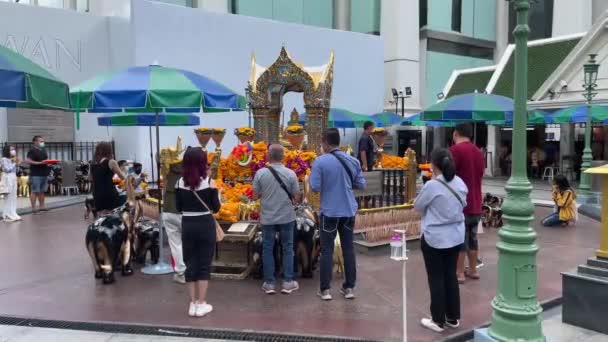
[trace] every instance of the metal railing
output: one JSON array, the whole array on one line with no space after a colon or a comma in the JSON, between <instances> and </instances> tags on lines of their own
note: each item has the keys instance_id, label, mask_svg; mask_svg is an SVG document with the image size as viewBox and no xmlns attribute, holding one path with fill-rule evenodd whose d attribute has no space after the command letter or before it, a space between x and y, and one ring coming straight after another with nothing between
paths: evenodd
<instances>
[{"instance_id":1,"label":"metal railing","mask_svg":"<svg viewBox=\"0 0 608 342\"><path fill-rule=\"evenodd\" d=\"M93 159L95 147L99 142L85 141L79 142L49 142L45 143L45 149L47 152L49 159L55 159L63 161L89 161ZM21 160L25 160L28 152L33 148L33 142L0 142L0 151L6 144L13 146L17 149L17 155ZM115 148L113 140L111 142L114 151Z\"/></svg>"}]
</instances>

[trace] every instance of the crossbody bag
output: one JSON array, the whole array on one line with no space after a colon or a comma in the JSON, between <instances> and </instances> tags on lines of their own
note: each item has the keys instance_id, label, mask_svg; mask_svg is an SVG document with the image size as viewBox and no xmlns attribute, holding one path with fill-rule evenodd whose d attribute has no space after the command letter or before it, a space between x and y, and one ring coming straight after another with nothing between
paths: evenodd
<instances>
[{"instance_id":1,"label":"crossbody bag","mask_svg":"<svg viewBox=\"0 0 608 342\"><path fill-rule=\"evenodd\" d=\"M460 196L456 193L456 191L451 188L446 182L440 179L434 179L439 182L447 188L456 198L464 209L464 203Z\"/></svg>"},{"instance_id":2,"label":"crossbody bag","mask_svg":"<svg viewBox=\"0 0 608 342\"><path fill-rule=\"evenodd\" d=\"M269 166L267 166L267 168L271 173L279 184L282 189L284 190L288 197L291 202L293 203L293 196L289 191L286 185L280 177L277 172L273 167Z\"/></svg>"},{"instance_id":3,"label":"crossbody bag","mask_svg":"<svg viewBox=\"0 0 608 342\"><path fill-rule=\"evenodd\" d=\"M351 182L351 187L354 188L354 177L352 172L350 168L347 166L345 161L335 153L337 153L337 151L333 151L329 154L333 156L340 162L344 169L347 173Z\"/></svg>"},{"instance_id":4,"label":"crossbody bag","mask_svg":"<svg viewBox=\"0 0 608 342\"><path fill-rule=\"evenodd\" d=\"M192 190L191 189L192 192L201 204L205 207L207 211L209 211L212 218L214 220L216 233L216 242L220 242L224 239L225 235L225 234L223 230L217 221L213 216L211 211L204 201L199 196L196 191Z\"/></svg>"}]
</instances>

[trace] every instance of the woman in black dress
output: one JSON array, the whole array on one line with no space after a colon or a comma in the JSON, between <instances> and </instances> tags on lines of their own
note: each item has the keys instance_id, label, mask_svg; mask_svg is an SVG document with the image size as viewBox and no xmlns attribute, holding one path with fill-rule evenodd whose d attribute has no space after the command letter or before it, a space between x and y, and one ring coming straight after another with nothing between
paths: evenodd
<instances>
[{"instance_id":1,"label":"woman in black dress","mask_svg":"<svg viewBox=\"0 0 608 342\"><path fill-rule=\"evenodd\" d=\"M186 266L185 279L188 284L190 299L188 314L193 317L202 317L211 312L214 308L206 302L206 298L211 269L211 264L215 248L216 239L215 220L212 214L218 212L220 208L219 192L214 183L207 174L207 154L200 148L188 148L185 153L182 164L182 176L176 184L176 205L178 212L182 212L182 246L184 262Z\"/></svg>"},{"instance_id":2,"label":"woman in black dress","mask_svg":"<svg viewBox=\"0 0 608 342\"><path fill-rule=\"evenodd\" d=\"M124 180L125 176L116 162L113 158L112 145L107 142L102 142L96 145L94 162L91 166L91 174L93 189L93 196L95 208L97 212L103 215L120 206L119 195L114 184L112 179L115 174Z\"/></svg>"}]
</instances>

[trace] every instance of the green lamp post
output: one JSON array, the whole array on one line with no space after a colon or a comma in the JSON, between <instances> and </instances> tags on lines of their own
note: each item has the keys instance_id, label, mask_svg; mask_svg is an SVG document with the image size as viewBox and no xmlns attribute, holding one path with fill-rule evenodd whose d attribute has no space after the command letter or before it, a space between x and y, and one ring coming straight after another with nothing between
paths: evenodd
<instances>
[{"instance_id":1,"label":"green lamp post","mask_svg":"<svg viewBox=\"0 0 608 342\"><path fill-rule=\"evenodd\" d=\"M584 193L588 193L590 190L590 174L583 172L592 167L592 159L593 159L591 146L592 124L592 110L591 105L592 99L598 94L595 91L599 66L596 62L596 54L590 54L590 59L584 66L584 82L583 86L584 90L583 95L587 102L587 111L585 131L585 146L583 152L581 168L581 177L579 186L579 190Z\"/></svg>"},{"instance_id":2,"label":"green lamp post","mask_svg":"<svg viewBox=\"0 0 608 342\"><path fill-rule=\"evenodd\" d=\"M530 6L530 0L512 0L517 16L517 24L513 32L516 44L515 53L515 81L514 96L512 172L506 186L507 196L503 206L503 213L507 224L499 231L498 254L498 272L497 293L491 304L493 309L492 320L488 333L492 339L499 341L545 341L541 326L542 309L537 299L537 279L536 256L538 249L536 242L536 234L530 224L534 217L534 208L530 198L532 187L528 179L526 169L526 141L528 61L528 49L527 45L529 32L528 17Z\"/></svg>"}]
</instances>

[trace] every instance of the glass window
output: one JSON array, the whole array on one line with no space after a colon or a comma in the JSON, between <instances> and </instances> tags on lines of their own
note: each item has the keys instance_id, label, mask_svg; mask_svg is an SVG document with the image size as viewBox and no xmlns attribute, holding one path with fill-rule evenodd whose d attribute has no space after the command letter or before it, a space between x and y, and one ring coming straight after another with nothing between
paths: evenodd
<instances>
[{"instance_id":1,"label":"glass window","mask_svg":"<svg viewBox=\"0 0 608 342\"><path fill-rule=\"evenodd\" d=\"M462 30L462 0L452 0L452 23L451 25L452 31L461 32Z\"/></svg>"},{"instance_id":2,"label":"glass window","mask_svg":"<svg viewBox=\"0 0 608 342\"><path fill-rule=\"evenodd\" d=\"M419 27L423 27L427 25L428 19L428 0L420 0L419 3Z\"/></svg>"},{"instance_id":3,"label":"glass window","mask_svg":"<svg viewBox=\"0 0 608 342\"><path fill-rule=\"evenodd\" d=\"M380 8L381 4L380 0L351 0L351 31L371 34L380 35Z\"/></svg>"},{"instance_id":4,"label":"glass window","mask_svg":"<svg viewBox=\"0 0 608 342\"><path fill-rule=\"evenodd\" d=\"M529 22L530 31L529 40L534 40L548 38L552 37L553 12L554 4L554 0L537 0L530 3ZM509 7L509 32L513 32L516 25L516 13L512 2ZM509 34L509 42L514 43L514 38L512 34Z\"/></svg>"}]
</instances>

